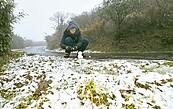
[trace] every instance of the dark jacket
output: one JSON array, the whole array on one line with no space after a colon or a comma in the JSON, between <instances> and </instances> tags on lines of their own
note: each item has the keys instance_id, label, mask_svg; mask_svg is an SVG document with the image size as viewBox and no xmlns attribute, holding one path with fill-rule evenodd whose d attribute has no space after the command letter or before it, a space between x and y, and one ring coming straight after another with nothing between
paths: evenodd
<instances>
[{"instance_id":1,"label":"dark jacket","mask_svg":"<svg viewBox=\"0 0 173 109\"><path fill-rule=\"evenodd\" d=\"M78 45L78 49L82 44L82 39L81 32L78 26L77 27L77 23L76 25L74 21L71 21L64 32L62 37L61 42L60 44L61 48L65 49L67 45L65 44L65 40L67 37L71 37L74 42L77 47ZM72 28L76 28L76 32L73 34L71 34L69 30Z\"/></svg>"}]
</instances>

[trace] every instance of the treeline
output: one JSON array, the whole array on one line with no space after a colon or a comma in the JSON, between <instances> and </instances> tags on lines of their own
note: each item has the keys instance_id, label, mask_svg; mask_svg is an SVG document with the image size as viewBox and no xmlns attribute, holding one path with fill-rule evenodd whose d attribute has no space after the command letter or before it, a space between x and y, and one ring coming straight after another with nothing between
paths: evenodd
<instances>
[{"instance_id":1,"label":"treeline","mask_svg":"<svg viewBox=\"0 0 173 109\"><path fill-rule=\"evenodd\" d=\"M96 50L104 51L129 52L138 51L142 52L151 51L173 51L173 31L172 33L173 25L173 0L103 0L102 4L94 9L90 13L85 12L80 15L76 16L72 18L79 26L81 30L83 35L87 37L90 41L89 49ZM46 37L47 44L49 49L54 49L59 47L59 43L62 36L62 33L66 26L65 20L68 15L64 13L57 12L51 19L57 23L56 32L52 35Z\"/></svg>"},{"instance_id":2,"label":"treeline","mask_svg":"<svg viewBox=\"0 0 173 109\"><path fill-rule=\"evenodd\" d=\"M12 47L11 45L12 49L16 49L23 48L25 47L24 42L24 38L21 37L17 35L14 35L12 38L12 45L11 43Z\"/></svg>"},{"instance_id":3,"label":"treeline","mask_svg":"<svg viewBox=\"0 0 173 109\"><path fill-rule=\"evenodd\" d=\"M11 48L14 49L19 49L31 46L46 46L46 42L44 41L31 41L33 40L23 38L18 35L13 35L11 43Z\"/></svg>"}]
</instances>

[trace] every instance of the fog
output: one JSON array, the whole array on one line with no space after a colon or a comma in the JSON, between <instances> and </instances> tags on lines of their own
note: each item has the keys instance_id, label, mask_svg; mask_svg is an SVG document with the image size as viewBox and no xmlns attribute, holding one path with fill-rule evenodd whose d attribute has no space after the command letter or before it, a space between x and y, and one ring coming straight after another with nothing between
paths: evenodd
<instances>
[{"instance_id":1,"label":"fog","mask_svg":"<svg viewBox=\"0 0 173 109\"><path fill-rule=\"evenodd\" d=\"M49 20L49 18L53 16L54 13L59 12L69 13L73 13L76 15L78 15L82 13L87 11L87 12L91 11L94 7L98 6L102 1L103 0L76 0L74 1L68 0L28 0L14 0L16 4L15 13L16 14L19 12L23 12L27 15L18 22L20 23L15 24L14 27L14 33L19 35L24 38L33 40L34 41L43 41L45 36L53 34L56 31L52 28L54 23L54 22Z\"/></svg>"}]
</instances>

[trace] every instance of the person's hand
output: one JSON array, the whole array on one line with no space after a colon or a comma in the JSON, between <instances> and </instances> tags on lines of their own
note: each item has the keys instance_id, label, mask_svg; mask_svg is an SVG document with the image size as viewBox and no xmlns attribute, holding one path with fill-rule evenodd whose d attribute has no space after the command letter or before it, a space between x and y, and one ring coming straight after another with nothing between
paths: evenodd
<instances>
[{"instance_id":1,"label":"person's hand","mask_svg":"<svg viewBox=\"0 0 173 109\"><path fill-rule=\"evenodd\" d=\"M72 47L70 46L66 46L66 50L70 52L72 49Z\"/></svg>"},{"instance_id":2,"label":"person's hand","mask_svg":"<svg viewBox=\"0 0 173 109\"><path fill-rule=\"evenodd\" d=\"M74 51L78 49L78 46L74 46L72 49L73 51L74 49Z\"/></svg>"}]
</instances>

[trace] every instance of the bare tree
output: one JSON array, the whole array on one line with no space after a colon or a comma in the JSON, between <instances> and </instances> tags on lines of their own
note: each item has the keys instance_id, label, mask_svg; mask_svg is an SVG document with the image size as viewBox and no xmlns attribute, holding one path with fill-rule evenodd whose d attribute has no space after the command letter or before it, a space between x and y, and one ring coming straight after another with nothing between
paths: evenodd
<instances>
[{"instance_id":1,"label":"bare tree","mask_svg":"<svg viewBox=\"0 0 173 109\"><path fill-rule=\"evenodd\" d=\"M54 17L50 17L50 20L55 22L56 23L54 28L57 30L61 30L63 28L61 28L63 24L64 26L65 21L68 16L69 15L62 12L57 12L52 16Z\"/></svg>"}]
</instances>

